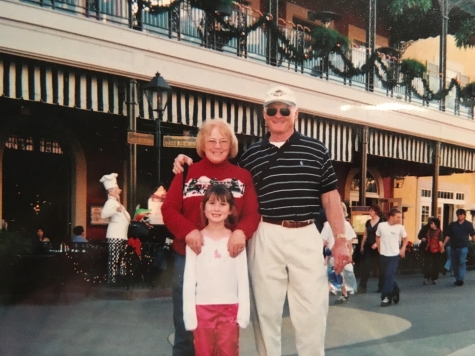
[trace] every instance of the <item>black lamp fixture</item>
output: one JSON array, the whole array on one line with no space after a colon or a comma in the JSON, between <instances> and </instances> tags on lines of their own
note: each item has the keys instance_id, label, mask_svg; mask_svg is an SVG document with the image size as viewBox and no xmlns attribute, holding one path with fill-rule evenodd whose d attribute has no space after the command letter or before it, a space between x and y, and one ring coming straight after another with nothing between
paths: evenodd
<instances>
[{"instance_id":1,"label":"black lamp fixture","mask_svg":"<svg viewBox=\"0 0 475 356\"><path fill-rule=\"evenodd\" d=\"M153 79L142 87L152 111L156 111L158 115L156 119L156 132L155 143L157 150L157 187L160 187L162 183L161 178L161 123L163 119L163 113L168 104L168 94L171 93L172 89L163 77L162 77L158 71Z\"/></svg>"},{"instance_id":2,"label":"black lamp fixture","mask_svg":"<svg viewBox=\"0 0 475 356\"><path fill-rule=\"evenodd\" d=\"M149 82L142 87L147 97L149 104L153 111L157 111L159 113L164 111L168 103L167 101L168 97L168 92L171 92L171 88L164 78L157 72L154 78ZM156 104L154 108L154 100Z\"/></svg>"},{"instance_id":3,"label":"black lamp fixture","mask_svg":"<svg viewBox=\"0 0 475 356\"><path fill-rule=\"evenodd\" d=\"M397 176L393 178L393 183L394 188L402 188L404 183L405 178L400 176Z\"/></svg>"},{"instance_id":4,"label":"black lamp fixture","mask_svg":"<svg viewBox=\"0 0 475 356\"><path fill-rule=\"evenodd\" d=\"M310 11L309 11L307 15L308 20L313 21L318 20L322 22L325 27L328 27L331 22L333 21L337 21L341 19L341 15L337 13L330 11L321 11L317 13Z\"/></svg>"}]
</instances>

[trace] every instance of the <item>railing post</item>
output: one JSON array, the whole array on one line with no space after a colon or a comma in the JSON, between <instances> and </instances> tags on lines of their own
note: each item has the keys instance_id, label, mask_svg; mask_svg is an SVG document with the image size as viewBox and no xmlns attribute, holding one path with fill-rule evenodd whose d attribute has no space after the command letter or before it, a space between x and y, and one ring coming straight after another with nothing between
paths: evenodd
<instances>
[{"instance_id":1,"label":"railing post","mask_svg":"<svg viewBox=\"0 0 475 356\"><path fill-rule=\"evenodd\" d=\"M177 38L180 42L181 38L181 21L180 16L181 6L177 6L170 10L169 9L168 16L168 34L169 38L173 38L173 32L174 30L177 34Z\"/></svg>"},{"instance_id":2,"label":"railing post","mask_svg":"<svg viewBox=\"0 0 475 356\"><path fill-rule=\"evenodd\" d=\"M439 90L443 91L446 87L446 69L447 47L448 18L448 0L439 0L440 6L441 16L442 22L440 38L439 53L439 71L440 81ZM442 96L439 106L439 111L445 111L445 98L446 97Z\"/></svg>"},{"instance_id":3,"label":"railing post","mask_svg":"<svg viewBox=\"0 0 475 356\"><path fill-rule=\"evenodd\" d=\"M278 39L276 35L272 34L272 33L268 28L267 35L267 56L266 60L267 64L269 64L273 66L277 66L278 43ZM278 6L279 0L268 0L268 11L273 17L273 21L278 29Z\"/></svg>"},{"instance_id":4,"label":"railing post","mask_svg":"<svg viewBox=\"0 0 475 356\"><path fill-rule=\"evenodd\" d=\"M366 37L367 43L366 62L368 62L369 58L374 54L375 48L376 24L376 0L369 0L368 13L368 28ZM374 91L374 67L367 72L366 77L366 91Z\"/></svg>"},{"instance_id":5,"label":"railing post","mask_svg":"<svg viewBox=\"0 0 475 356\"><path fill-rule=\"evenodd\" d=\"M237 40L237 56L247 58L247 35L242 36L242 32L240 36ZM240 7L237 13L238 27L241 31L246 28L247 28L247 7L245 7L244 10Z\"/></svg>"}]
</instances>

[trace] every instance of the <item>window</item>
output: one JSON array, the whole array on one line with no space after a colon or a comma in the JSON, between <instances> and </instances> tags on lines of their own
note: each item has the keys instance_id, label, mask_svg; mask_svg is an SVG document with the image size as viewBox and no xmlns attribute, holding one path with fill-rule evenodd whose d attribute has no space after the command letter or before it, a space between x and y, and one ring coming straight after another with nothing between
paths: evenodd
<instances>
[{"instance_id":1,"label":"window","mask_svg":"<svg viewBox=\"0 0 475 356\"><path fill-rule=\"evenodd\" d=\"M32 136L22 137L17 135L13 135L8 138L5 144L6 147L10 149L25 151L34 151L39 150L39 152L44 153L63 154L62 150L59 143L55 141L43 138L39 139L39 146L38 143L38 139L35 140Z\"/></svg>"},{"instance_id":2,"label":"window","mask_svg":"<svg viewBox=\"0 0 475 356\"><path fill-rule=\"evenodd\" d=\"M8 139L5 144L6 147L12 149L27 151L33 151L34 149L33 138L29 136L30 137L20 137L16 135L11 135Z\"/></svg>"},{"instance_id":3,"label":"window","mask_svg":"<svg viewBox=\"0 0 475 356\"><path fill-rule=\"evenodd\" d=\"M367 174L366 181L366 192L371 193L378 193L377 186L376 182L372 174L368 172ZM361 175L359 172L353 179L351 185L350 190L353 191L359 191L359 190Z\"/></svg>"},{"instance_id":4,"label":"window","mask_svg":"<svg viewBox=\"0 0 475 356\"><path fill-rule=\"evenodd\" d=\"M430 216L430 207L427 205L422 205L421 210L421 226L423 226L426 224L427 224L429 216Z\"/></svg>"},{"instance_id":5,"label":"window","mask_svg":"<svg viewBox=\"0 0 475 356\"><path fill-rule=\"evenodd\" d=\"M454 199L459 200L464 200L464 193L456 193L456 198Z\"/></svg>"},{"instance_id":6,"label":"window","mask_svg":"<svg viewBox=\"0 0 475 356\"><path fill-rule=\"evenodd\" d=\"M421 197L426 197L430 198L432 194L430 193L432 193L431 190L426 189L422 189L421 192Z\"/></svg>"}]
</instances>

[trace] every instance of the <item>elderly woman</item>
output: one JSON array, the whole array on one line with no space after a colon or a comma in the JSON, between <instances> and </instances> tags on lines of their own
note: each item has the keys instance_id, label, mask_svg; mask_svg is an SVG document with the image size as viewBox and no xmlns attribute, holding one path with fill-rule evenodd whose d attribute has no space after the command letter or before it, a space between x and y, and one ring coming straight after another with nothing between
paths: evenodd
<instances>
[{"instance_id":1,"label":"elderly woman","mask_svg":"<svg viewBox=\"0 0 475 356\"><path fill-rule=\"evenodd\" d=\"M108 283L115 283L115 279L117 272L117 262L123 245L120 243L128 239L127 235L128 227L130 223L130 216L123 205L121 204L120 197L121 192L122 192L117 183L117 173L111 173L111 174L103 176L100 180L107 192L107 200L101 212L101 217L104 219L110 219L107 229L106 236L109 246L109 253L108 266L109 264L108 279Z\"/></svg>"},{"instance_id":2,"label":"elderly woman","mask_svg":"<svg viewBox=\"0 0 475 356\"><path fill-rule=\"evenodd\" d=\"M194 355L192 339L192 333L185 329L183 318L183 277L185 261L185 248L187 244L198 255L201 251L203 237L199 231L205 227L200 211L200 207L204 194L209 186L213 184L223 184L230 189L235 199L238 219L237 225L232 227L233 232L228 243L228 251L233 258L244 250L247 239L251 238L258 225L260 219L256 194L252 178L248 171L230 163L228 159L236 157L238 150L238 141L229 124L222 120L216 119L206 121L198 134L196 149L202 160L190 166L185 178L182 173L175 176L168 191L166 199L161 209L165 225L174 236L173 248L175 253L173 288L173 314L175 329L175 340L173 348L173 355Z\"/></svg>"}]
</instances>

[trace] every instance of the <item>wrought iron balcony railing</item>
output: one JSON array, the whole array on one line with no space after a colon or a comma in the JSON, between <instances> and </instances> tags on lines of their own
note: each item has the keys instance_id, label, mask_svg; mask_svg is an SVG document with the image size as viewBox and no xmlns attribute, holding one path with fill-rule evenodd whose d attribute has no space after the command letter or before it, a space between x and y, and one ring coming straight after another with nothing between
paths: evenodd
<instances>
[{"instance_id":1,"label":"wrought iron balcony railing","mask_svg":"<svg viewBox=\"0 0 475 356\"><path fill-rule=\"evenodd\" d=\"M422 78L414 78L409 85L388 85L390 79L394 83L402 83L405 77L399 70L399 64L394 57L384 58L374 63L374 79L368 82L368 75L360 74L347 77L338 74L347 70L347 66L340 53L332 52L322 57L311 56L307 59L292 58L288 53L293 49L304 51L312 46L312 38L303 26L290 27L279 24L278 28L282 37L278 38L276 44L278 48L275 52L270 50L271 42L268 29L264 26L258 26L238 37L230 36L230 28L246 29L254 24L258 24L259 18L253 15L253 11L247 7L237 8L224 20L231 25L229 27L201 9L192 7L189 2L184 2L170 10L159 14L153 14L141 8L136 1L120 0L18 0L25 2L66 12L120 26L127 26L133 29L192 43L213 50L236 55L254 61L260 61L279 68L289 70L354 87L432 108L439 109L438 101L425 98L428 88L435 92L439 90L439 79L437 73L429 74L425 79L426 86ZM474 120L474 106L461 106L457 91L454 86L445 98L446 111ZM360 67L368 61L368 48L357 46L349 49L345 54L354 67ZM412 95L413 91L419 95Z\"/></svg>"}]
</instances>

